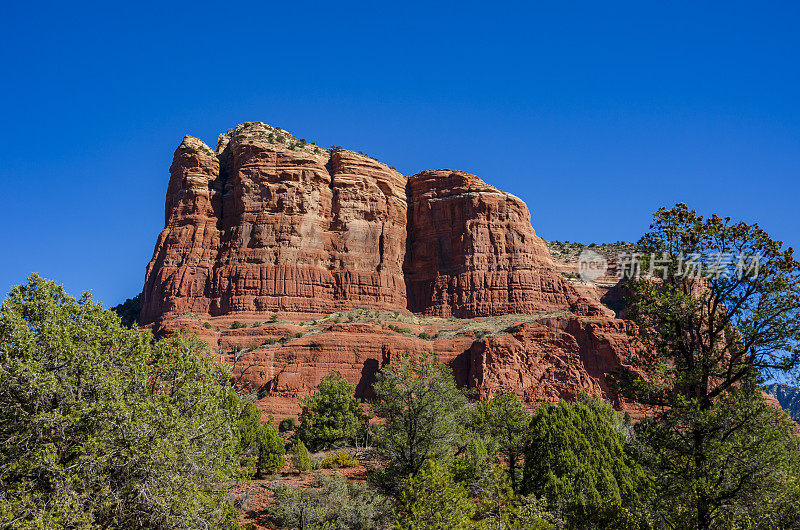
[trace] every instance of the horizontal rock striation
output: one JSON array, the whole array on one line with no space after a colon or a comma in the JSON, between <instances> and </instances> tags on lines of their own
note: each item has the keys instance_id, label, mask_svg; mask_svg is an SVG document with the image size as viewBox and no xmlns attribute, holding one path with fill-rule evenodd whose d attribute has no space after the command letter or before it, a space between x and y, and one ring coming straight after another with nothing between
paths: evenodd
<instances>
[{"instance_id":1,"label":"horizontal rock striation","mask_svg":"<svg viewBox=\"0 0 800 530\"><path fill-rule=\"evenodd\" d=\"M333 152L306 144L301 147L286 143L289 134L262 124L244 124L221 136L215 152L196 139L187 136L175 153L166 200L166 225L160 235L147 272L143 293L141 321L147 325L184 312L215 316L243 312L282 312L302 314L323 314L350 307L406 308L405 284L402 270L406 236L406 178L393 169L364 155L341 150Z\"/></svg>"},{"instance_id":2,"label":"horizontal rock striation","mask_svg":"<svg viewBox=\"0 0 800 530\"><path fill-rule=\"evenodd\" d=\"M426 171L409 178L365 155L339 149L331 151L295 139L286 132L260 123L245 123L220 136L216 151L188 135L175 152L166 199L165 224L148 267L142 298L141 321L148 325L185 312L214 316L242 313L324 314L355 307L402 310L444 316L474 317L512 313L533 313L561 308L581 314L601 314L598 304L585 301L561 274L556 273L547 248L531 227L529 211L522 201L485 183L476 176L457 171Z\"/></svg>"},{"instance_id":3,"label":"horizontal rock striation","mask_svg":"<svg viewBox=\"0 0 800 530\"><path fill-rule=\"evenodd\" d=\"M573 397L582 389L612 399L604 376L632 353L626 323L600 304L592 290L569 283L532 227L528 207L518 198L488 185L475 175L453 170L424 171L409 178L366 155L341 149L324 149L263 123L244 123L220 136L216 150L187 135L175 152L165 201L165 222L147 270L141 301L140 323L160 334L189 329L205 340L232 366L237 383L259 394L261 407L279 417L296 414L298 398L313 391L321 378L334 369L356 385L359 397L370 397L375 372L398 355L426 353L450 365L459 384L476 388L484 396L504 389L515 392L528 403Z\"/></svg>"}]
</instances>

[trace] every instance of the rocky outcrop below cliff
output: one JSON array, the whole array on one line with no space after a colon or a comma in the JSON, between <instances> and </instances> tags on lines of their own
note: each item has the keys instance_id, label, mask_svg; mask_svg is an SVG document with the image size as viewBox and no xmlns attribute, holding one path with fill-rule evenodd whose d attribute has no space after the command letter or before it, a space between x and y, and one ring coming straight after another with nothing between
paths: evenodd
<instances>
[{"instance_id":1,"label":"rocky outcrop below cliff","mask_svg":"<svg viewBox=\"0 0 800 530\"><path fill-rule=\"evenodd\" d=\"M263 397L262 405L279 415L296 409L296 398L314 390L320 378L335 369L356 384L359 395L368 396L375 371L401 353L426 352L451 365L459 383L487 393L510 389L528 401L574 397L581 389L607 396L605 374L623 361L630 348L625 323L599 302L599 296L565 275L531 225L529 210L521 200L488 184L475 175L453 170L424 171L409 177L366 155L338 148L324 149L264 123L245 123L221 135L215 149L187 135L174 154L166 196L165 223L148 266L141 301L140 323L161 334L188 328L209 342L233 367L238 381Z\"/></svg>"}]
</instances>

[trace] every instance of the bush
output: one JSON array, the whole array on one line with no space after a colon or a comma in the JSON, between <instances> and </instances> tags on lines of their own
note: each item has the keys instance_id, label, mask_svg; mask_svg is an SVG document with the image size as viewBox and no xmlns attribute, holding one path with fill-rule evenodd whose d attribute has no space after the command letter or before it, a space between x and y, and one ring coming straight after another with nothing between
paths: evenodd
<instances>
[{"instance_id":1,"label":"bush","mask_svg":"<svg viewBox=\"0 0 800 530\"><path fill-rule=\"evenodd\" d=\"M78 301L66 294L61 286L32 274L27 285L14 287L0 309L0 485L0 527L22 529L47 528L235 528L238 517L218 485L232 478L237 468L236 418L242 402L227 385L230 374L226 367L217 364L199 342L179 336L169 340L154 341L151 335L123 326L117 316L93 301L87 292Z\"/></svg>"},{"instance_id":2,"label":"bush","mask_svg":"<svg viewBox=\"0 0 800 530\"><path fill-rule=\"evenodd\" d=\"M279 424L279 432L283 433L288 432L294 431L296 428L296 422L294 418L284 418Z\"/></svg>"},{"instance_id":3,"label":"bush","mask_svg":"<svg viewBox=\"0 0 800 530\"><path fill-rule=\"evenodd\" d=\"M230 329L237 329L244 328L247 326L246 325L238 321L234 321L230 326Z\"/></svg>"},{"instance_id":4,"label":"bush","mask_svg":"<svg viewBox=\"0 0 800 530\"><path fill-rule=\"evenodd\" d=\"M432 340L432 338L428 333L424 332L423 332L418 335L419 337L420 338L424 340Z\"/></svg>"},{"instance_id":5,"label":"bush","mask_svg":"<svg viewBox=\"0 0 800 530\"><path fill-rule=\"evenodd\" d=\"M336 473L330 476L316 476L311 487L306 489L278 484L273 489L274 501L267 510L282 528L324 528L334 530L369 530L377 528L386 528L390 511L390 506L386 499L363 482L350 482L340 474Z\"/></svg>"},{"instance_id":6,"label":"bush","mask_svg":"<svg viewBox=\"0 0 800 530\"><path fill-rule=\"evenodd\" d=\"M360 429L366 422L366 417L358 400L354 397L355 387L341 376L338 372L334 371L321 380L317 392L304 398L301 403L300 427L297 433L307 446L314 450L325 449L342 445L354 440Z\"/></svg>"},{"instance_id":7,"label":"bush","mask_svg":"<svg viewBox=\"0 0 800 530\"><path fill-rule=\"evenodd\" d=\"M410 333L411 329L406 327L402 327L395 325L391 324L387 326L389 327L388 328L398 333Z\"/></svg>"},{"instance_id":8,"label":"bush","mask_svg":"<svg viewBox=\"0 0 800 530\"><path fill-rule=\"evenodd\" d=\"M310 470L312 466L311 458L308 450L302 441L298 440L293 446L292 457L292 463L296 470L301 473Z\"/></svg>"},{"instance_id":9,"label":"bush","mask_svg":"<svg viewBox=\"0 0 800 530\"><path fill-rule=\"evenodd\" d=\"M270 317L269 321L270 323L274 323L278 321L278 315L276 314L274 314Z\"/></svg>"},{"instance_id":10,"label":"bush","mask_svg":"<svg viewBox=\"0 0 800 530\"><path fill-rule=\"evenodd\" d=\"M302 332L298 332L293 335L294 338L300 338L304 335L303 334Z\"/></svg>"},{"instance_id":11,"label":"bush","mask_svg":"<svg viewBox=\"0 0 800 530\"><path fill-rule=\"evenodd\" d=\"M337 451L339 452L327 455L320 464L320 468L327 469L354 468L359 466L359 462L351 456L343 451Z\"/></svg>"},{"instance_id":12,"label":"bush","mask_svg":"<svg viewBox=\"0 0 800 530\"><path fill-rule=\"evenodd\" d=\"M212 325L208 322L204 322L203 325L203 327L207 329L211 329L212 327Z\"/></svg>"}]
</instances>

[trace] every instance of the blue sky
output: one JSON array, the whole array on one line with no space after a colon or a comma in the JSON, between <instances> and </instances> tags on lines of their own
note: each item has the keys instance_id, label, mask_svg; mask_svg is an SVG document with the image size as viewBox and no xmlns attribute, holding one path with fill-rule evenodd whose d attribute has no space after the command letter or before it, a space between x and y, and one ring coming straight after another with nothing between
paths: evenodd
<instances>
[{"instance_id":1,"label":"blue sky","mask_svg":"<svg viewBox=\"0 0 800 530\"><path fill-rule=\"evenodd\" d=\"M243 121L265 121L322 145L338 144L371 154L408 174L434 168L464 169L528 202L536 230L543 238L589 242L636 240L647 228L652 211L680 200L699 210L759 223L776 238L800 246L797 216L800 180L800 4L793 2L634 2L419 3L263 2L255 3L80 3L54 4L17 2L4 6L0 37L4 82L0 84L0 177L5 193L5 225L1 236L0 295L35 271L64 284L72 294L88 289L110 306L138 293L163 219L163 204L172 152L187 132L214 144L219 133Z\"/></svg>"}]
</instances>

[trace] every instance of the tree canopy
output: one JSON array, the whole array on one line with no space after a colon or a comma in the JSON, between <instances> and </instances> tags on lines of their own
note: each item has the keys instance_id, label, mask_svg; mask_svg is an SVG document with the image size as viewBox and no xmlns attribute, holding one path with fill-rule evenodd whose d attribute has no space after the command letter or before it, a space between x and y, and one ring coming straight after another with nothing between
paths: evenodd
<instances>
[{"instance_id":1,"label":"tree canopy","mask_svg":"<svg viewBox=\"0 0 800 530\"><path fill-rule=\"evenodd\" d=\"M360 430L366 423L367 419L359 401L355 396L355 386L342 377L337 371L333 371L321 379L316 392L304 398L301 402L301 414L299 418L300 424L298 431L298 435L310 449L317 450L340 446L355 439Z\"/></svg>"},{"instance_id":2,"label":"tree canopy","mask_svg":"<svg viewBox=\"0 0 800 530\"><path fill-rule=\"evenodd\" d=\"M61 528L213 528L236 527L238 519L220 486L236 470L236 420L242 405L226 384L230 373L205 354L201 344L184 337L153 342L151 335L121 325L119 317L94 302L87 292L78 301L66 294L63 288L34 274L25 285L14 287L0 308L0 519L0 526L24 529Z\"/></svg>"}]
</instances>

